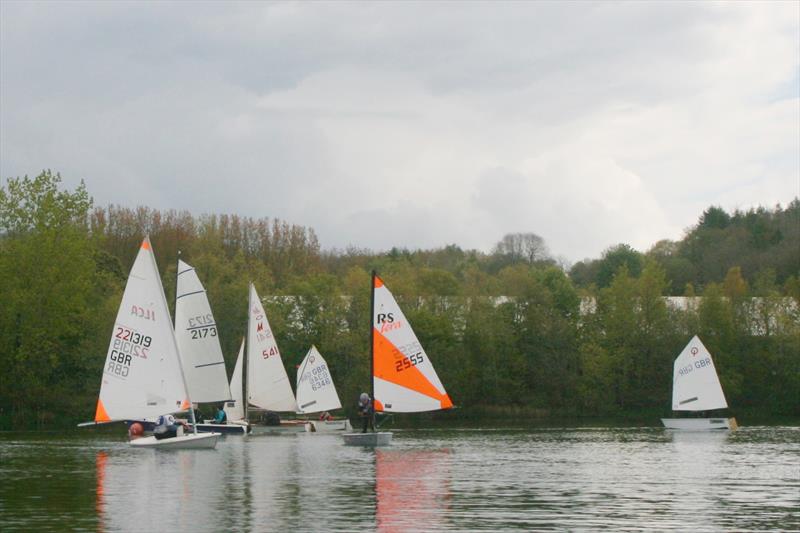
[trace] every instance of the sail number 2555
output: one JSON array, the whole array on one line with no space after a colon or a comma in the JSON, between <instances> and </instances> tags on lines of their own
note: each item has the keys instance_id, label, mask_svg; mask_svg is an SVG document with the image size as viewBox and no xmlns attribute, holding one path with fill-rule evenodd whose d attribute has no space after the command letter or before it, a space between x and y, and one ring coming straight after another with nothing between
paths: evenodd
<instances>
[{"instance_id":1,"label":"sail number 2555","mask_svg":"<svg viewBox=\"0 0 800 533\"><path fill-rule=\"evenodd\" d=\"M397 372L400 372L412 367L412 366L416 366L424 361L423 357L422 352L417 352L407 357L403 357L395 362L395 368Z\"/></svg>"}]
</instances>

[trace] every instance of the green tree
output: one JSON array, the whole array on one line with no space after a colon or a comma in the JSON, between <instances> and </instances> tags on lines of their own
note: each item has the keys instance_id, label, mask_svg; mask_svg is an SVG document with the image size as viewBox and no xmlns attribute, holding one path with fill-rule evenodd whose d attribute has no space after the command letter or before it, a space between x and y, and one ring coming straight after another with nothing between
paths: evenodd
<instances>
[{"instance_id":1,"label":"green tree","mask_svg":"<svg viewBox=\"0 0 800 533\"><path fill-rule=\"evenodd\" d=\"M88 418L98 390L104 353L114 314L112 310L117 281L98 265L88 230L88 215L92 201L82 183L73 192L61 190L61 175L45 171L34 178L11 178L0 191L0 292L3 304L0 308L0 355L4 371L0 375L0 401L10 407L12 417L23 426L35 418L41 425L66 412L80 412Z\"/></svg>"}]
</instances>

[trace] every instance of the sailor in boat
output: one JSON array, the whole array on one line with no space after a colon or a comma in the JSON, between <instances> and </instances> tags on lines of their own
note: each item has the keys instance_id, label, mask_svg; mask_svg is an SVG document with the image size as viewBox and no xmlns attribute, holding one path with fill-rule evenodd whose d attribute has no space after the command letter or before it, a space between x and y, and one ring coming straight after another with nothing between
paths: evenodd
<instances>
[{"instance_id":1,"label":"sailor in boat","mask_svg":"<svg viewBox=\"0 0 800 533\"><path fill-rule=\"evenodd\" d=\"M329 421L333 420L333 416L327 411L324 411L320 414L319 419L321 421Z\"/></svg>"},{"instance_id":2,"label":"sailor in boat","mask_svg":"<svg viewBox=\"0 0 800 533\"><path fill-rule=\"evenodd\" d=\"M221 404L216 414L214 419L214 423L219 424L227 424L227 416L224 410L224 404Z\"/></svg>"},{"instance_id":3,"label":"sailor in boat","mask_svg":"<svg viewBox=\"0 0 800 533\"><path fill-rule=\"evenodd\" d=\"M153 431L153 434L158 440L175 437L183 433L185 422L176 420L172 414L159 416L156 425Z\"/></svg>"},{"instance_id":4,"label":"sailor in boat","mask_svg":"<svg viewBox=\"0 0 800 533\"><path fill-rule=\"evenodd\" d=\"M360 395L358 405L358 412L360 417L362 417L362 433L366 433L368 427L374 432L373 415L373 408L370 396L365 392Z\"/></svg>"}]
</instances>

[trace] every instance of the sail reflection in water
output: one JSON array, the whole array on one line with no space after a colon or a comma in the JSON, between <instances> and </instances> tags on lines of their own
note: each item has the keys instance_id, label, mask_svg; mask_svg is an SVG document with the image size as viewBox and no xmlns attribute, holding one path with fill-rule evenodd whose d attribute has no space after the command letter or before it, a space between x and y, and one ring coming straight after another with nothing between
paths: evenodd
<instances>
[{"instance_id":1,"label":"sail reflection in water","mask_svg":"<svg viewBox=\"0 0 800 533\"><path fill-rule=\"evenodd\" d=\"M202 464L209 455L192 450L179 451L168 453L154 453L130 450L109 453L102 450L96 454L96 507L98 519L98 531L178 531L193 523L214 524L220 513L226 513L223 497L225 492L225 486L217 481L222 478L222 462L212 461ZM217 527L226 528L226 523L220 522Z\"/></svg>"},{"instance_id":2,"label":"sail reflection in water","mask_svg":"<svg viewBox=\"0 0 800 533\"><path fill-rule=\"evenodd\" d=\"M183 450L166 453L130 448L122 434L111 439L108 434L26 435L0 433L0 528L4 533L38 531L366 531L507 531L575 530L724 531L800 530L800 482L796 463L800 452L800 428L747 426L735 432L672 432L657 428L549 428L517 430L406 430L392 448L374 450L345 446L335 434L295 434L221 438L216 450Z\"/></svg>"},{"instance_id":3,"label":"sail reflection in water","mask_svg":"<svg viewBox=\"0 0 800 533\"><path fill-rule=\"evenodd\" d=\"M447 449L431 450L395 450L375 449L376 494L377 500L376 519L378 531L385 532L420 531L445 529L445 519L450 501L449 484L451 451Z\"/></svg>"}]
</instances>

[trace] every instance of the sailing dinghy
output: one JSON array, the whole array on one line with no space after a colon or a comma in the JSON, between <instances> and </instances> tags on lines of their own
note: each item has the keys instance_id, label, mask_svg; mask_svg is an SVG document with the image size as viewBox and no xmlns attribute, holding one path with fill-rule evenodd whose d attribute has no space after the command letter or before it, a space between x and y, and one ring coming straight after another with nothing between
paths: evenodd
<instances>
[{"instance_id":1,"label":"sailing dinghy","mask_svg":"<svg viewBox=\"0 0 800 533\"><path fill-rule=\"evenodd\" d=\"M243 337L230 383L230 388L232 397L231 401L226 402L224 409L229 424L243 425L248 427L248 433L251 429L245 413L245 406L243 392L243 364L245 345L245 341Z\"/></svg>"},{"instance_id":2,"label":"sailing dinghy","mask_svg":"<svg viewBox=\"0 0 800 533\"><path fill-rule=\"evenodd\" d=\"M190 265L179 259L177 274L175 312L175 333L189 393L194 402L218 404L232 400L216 323L204 288L194 268ZM249 428L246 423L234 423L220 424L210 420L196 422L195 426L199 432L217 432L229 434L246 434Z\"/></svg>"},{"instance_id":3,"label":"sailing dinghy","mask_svg":"<svg viewBox=\"0 0 800 533\"><path fill-rule=\"evenodd\" d=\"M672 406L673 411L688 411L692 412L724 409L728 407L711 355L698 337L694 336L674 362ZM720 418L666 418L661 420L666 429L687 430L737 429L737 424L735 418L718 417Z\"/></svg>"},{"instance_id":4,"label":"sailing dinghy","mask_svg":"<svg viewBox=\"0 0 800 533\"><path fill-rule=\"evenodd\" d=\"M296 413L297 403L275 339L261 301L252 282L249 291L247 341L245 350L247 363L247 383L246 392L247 404L266 411ZM253 431L258 432L281 430L304 431L304 421L282 421L274 426L262 425L253 425ZM245 417L247 417L247 406L245 406Z\"/></svg>"},{"instance_id":5,"label":"sailing dinghy","mask_svg":"<svg viewBox=\"0 0 800 533\"><path fill-rule=\"evenodd\" d=\"M341 408L341 404L333 380L326 362L315 346L311 346L299 368L296 380L296 398L299 414L323 413ZM305 424L306 431L313 432L352 431L349 419L314 420L308 420Z\"/></svg>"},{"instance_id":6,"label":"sailing dinghy","mask_svg":"<svg viewBox=\"0 0 800 533\"><path fill-rule=\"evenodd\" d=\"M375 413L406 412L424 412L452 408L453 404L437 375L431 362L393 296L380 278L373 270L372 277L371 320L371 396ZM370 433L347 433L343 435L345 444L363 446L383 446L391 443L392 433L374 431Z\"/></svg>"},{"instance_id":7,"label":"sailing dinghy","mask_svg":"<svg viewBox=\"0 0 800 533\"><path fill-rule=\"evenodd\" d=\"M193 413L169 311L149 238L145 237L142 243L130 273L116 319L105 363L95 417L95 424L157 417L189 409L193 418ZM187 448L214 448L220 433L184 433L177 436L159 439L153 436L139 438L131 441L131 446L168 449Z\"/></svg>"}]
</instances>

